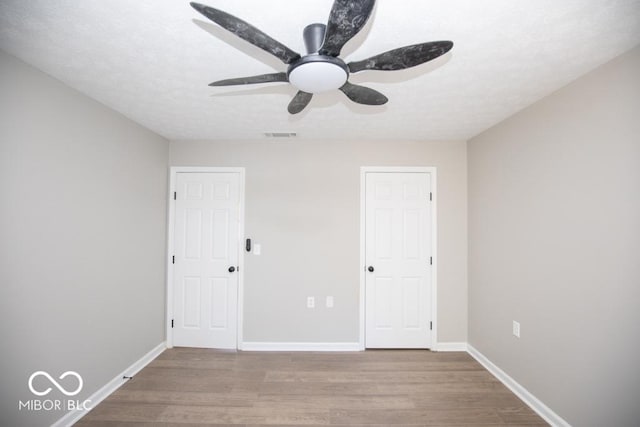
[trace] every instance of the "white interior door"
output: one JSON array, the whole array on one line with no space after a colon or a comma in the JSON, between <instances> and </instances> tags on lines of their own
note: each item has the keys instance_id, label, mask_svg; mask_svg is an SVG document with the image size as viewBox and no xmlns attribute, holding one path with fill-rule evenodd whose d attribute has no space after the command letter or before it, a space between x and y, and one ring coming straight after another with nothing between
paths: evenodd
<instances>
[{"instance_id":1,"label":"white interior door","mask_svg":"<svg viewBox=\"0 0 640 427\"><path fill-rule=\"evenodd\" d=\"M177 173L174 216L174 251L175 255L173 281L173 345L180 346L231 349L237 348L238 275L240 215L240 173Z\"/></svg>"},{"instance_id":2,"label":"white interior door","mask_svg":"<svg viewBox=\"0 0 640 427\"><path fill-rule=\"evenodd\" d=\"M378 173L368 172L365 179L365 346L369 348L431 348L431 230L430 173Z\"/></svg>"}]
</instances>

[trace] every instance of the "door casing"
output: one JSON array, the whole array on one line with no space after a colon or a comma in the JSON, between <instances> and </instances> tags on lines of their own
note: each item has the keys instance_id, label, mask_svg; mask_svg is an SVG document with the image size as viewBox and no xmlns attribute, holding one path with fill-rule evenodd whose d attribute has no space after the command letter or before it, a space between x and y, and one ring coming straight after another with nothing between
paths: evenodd
<instances>
[{"instance_id":1,"label":"door casing","mask_svg":"<svg viewBox=\"0 0 640 427\"><path fill-rule=\"evenodd\" d=\"M167 238L166 305L166 344L168 348L173 348L173 330L171 322L174 317L173 295L173 277L174 271L173 267L174 245L175 205L173 196L176 189L177 173L239 173L239 198L240 202L239 213L238 244L239 242L238 267L237 325L236 348L241 349L243 339L242 335L243 327L244 263L243 238L244 240L245 169L238 167L170 167L168 205Z\"/></svg>"},{"instance_id":2,"label":"door casing","mask_svg":"<svg viewBox=\"0 0 640 427\"><path fill-rule=\"evenodd\" d=\"M360 350L365 350L365 295L366 289L365 284L366 276L365 272L366 254L365 238L366 232L365 226L366 220L366 173L426 173L430 175L432 196L431 207L431 250L433 261L431 272L431 301L432 325L431 336L432 340L431 349L433 351L437 350L437 332L438 328L437 315L437 267L438 263L437 248L437 176L435 167L373 167L361 167L360 180L360 263L359 267L360 275L360 292L359 307L360 313L359 346Z\"/></svg>"}]
</instances>

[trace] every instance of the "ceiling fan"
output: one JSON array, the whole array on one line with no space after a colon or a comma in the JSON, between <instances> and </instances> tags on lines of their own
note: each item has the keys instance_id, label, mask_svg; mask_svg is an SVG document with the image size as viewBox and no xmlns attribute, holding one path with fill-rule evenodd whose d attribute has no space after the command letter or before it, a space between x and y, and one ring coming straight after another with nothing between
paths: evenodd
<instances>
[{"instance_id":1,"label":"ceiling fan","mask_svg":"<svg viewBox=\"0 0 640 427\"><path fill-rule=\"evenodd\" d=\"M311 101L313 94L338 89L354 102L367 105L382 105L388 101L387 97L375 90L348 82L349 74L367 70L400 70L419 65L443 55L453 47L453 41L434 41L397 48L360 61L346 63L338 57L343 46L363 28L371 14L376 0L335 0L331 10L327 24L314 23L307 26L302 32L307 54L302 56L248 23L223 11L194 2L190 3L193 8L212 21L241 38L273 55L288 65L287 71L253 76L227 79L214 82L208 86L224 86L254 84L276 82L289 82L299 90L287 107L290 114L296 114L302 111Z\"/></svg>"}]
</instances>

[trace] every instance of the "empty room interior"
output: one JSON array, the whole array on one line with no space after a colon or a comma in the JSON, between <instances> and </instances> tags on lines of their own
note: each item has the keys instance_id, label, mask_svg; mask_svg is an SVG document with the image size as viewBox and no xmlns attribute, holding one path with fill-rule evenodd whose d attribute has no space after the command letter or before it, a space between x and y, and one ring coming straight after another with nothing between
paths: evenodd
<instances>
[{"instance_id":1,"label":"empty room interior","mask_svg":"<svg viewBox=\"0 0 640 427\"><path fill-rule=\"evenodd\" d=\"M285 425L534 425L614 427L640 426L640 0L535 1L372 1L202 0L203 5L179 0L0 1L0 231L1 371L0 426Z\"/></svg>"}]
</instances>

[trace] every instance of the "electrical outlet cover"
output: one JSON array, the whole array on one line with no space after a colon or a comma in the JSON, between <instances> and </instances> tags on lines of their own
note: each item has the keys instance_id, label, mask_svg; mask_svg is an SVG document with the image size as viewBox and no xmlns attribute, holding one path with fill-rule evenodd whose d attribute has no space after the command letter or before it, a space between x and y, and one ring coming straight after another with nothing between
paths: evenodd
<instances>
[{"instance_id":1,"label":"electrical outlet cover","mask_svg":"<svg viewBox=\"0 0 640 427\"><path fill-rule=\"evenodd\" d=\"M520 338L520 323L516 321L513 321L513 335L519 338Z\"/></svg>"}]
</instances>

